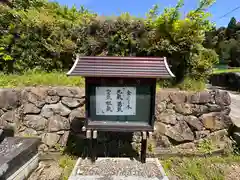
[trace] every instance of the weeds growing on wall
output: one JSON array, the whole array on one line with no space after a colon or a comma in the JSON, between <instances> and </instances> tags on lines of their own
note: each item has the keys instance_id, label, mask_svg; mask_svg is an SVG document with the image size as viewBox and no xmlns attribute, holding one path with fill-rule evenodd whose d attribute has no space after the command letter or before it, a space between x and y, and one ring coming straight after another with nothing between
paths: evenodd
<instances>
[{"instance_id":1,"label":"weeds growing on wall","mask_svg":"<svg viewBox=\"0 0 240 180\"><path fill-rule=\"evenodd\" d=\"M43 0L14 0L6 4L0 4L0 46L5 55L0 57L1 61L0 70L6 72L22 73L24 70L36 68L46 71L60 70L62 71L69 70L73 63L76 53L87 56L166 56L169 60L172 70L176 76L174 83L182 82L185 77L190 77L199 80L206 79L211 71L212 67L217 61L217 54L213 50L204 48L202 45L205 38L205 32L213 28L213 24L208 19L209 14L205 10L212 4L214 0L200 0L197 9L189 11L183 19L180 13L180 10L184 4L182 0L179 1L175 7L169 8L165 8L162 13L158 13L159 9L158 6L154 6L147 14L147 18L136 18L127 13L122 14L118 17L103 17L89 11L82 7L78 9L75 7L69 8L54 2L50 2ZM8 61L4 61L4 57L11 57Z\"/></svg>"}]
</instances>

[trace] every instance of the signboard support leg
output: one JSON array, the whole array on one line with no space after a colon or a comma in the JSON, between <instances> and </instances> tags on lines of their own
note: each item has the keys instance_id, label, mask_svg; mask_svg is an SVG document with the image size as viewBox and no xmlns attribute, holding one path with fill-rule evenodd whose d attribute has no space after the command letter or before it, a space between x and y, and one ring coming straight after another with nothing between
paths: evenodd
<instances>
[{"instance_id":1,"label":"signboard support leg","mask_svg":"<svg viewBox=\"0 0 240 180\"><path fill-rule=\"evenodd\" d=\"M92 162L95 162L97 155L97 131L95 130L94 129L92 138L91 151L91 156Z\"/></svg>"},{"instance_id":2,"label":"signboard support leg","mask_svg":"<svg viewBox=\"0 0 240 180\"><path fill-rule=\"evenodd\" d=\"M144 163L146 162L146 157L147 143L147 136L146 132L143 132L142 135L141 150L141 162Z\"/></svg>"},{"instance_id":3,"label":"signboard support leg","mask_svg":"<svg viewBox=\"0 0 240 180\"><path fill-rule=\"evenodd\" d=\"M87 130L86 133L86 137L88 145L88 156L89 158L92 157L92 141L91 130Z\"/></svg>"},{"instance_id":4,"label":"signboard support leg","mask_svg":"<svg viewBox=\"0 0 240 180\"><path fill-rule=\"evenodd\" d=\"M94 162L96 161L96 153L97 155L96 151L97 147L96 149L97 144L97 140L95 139L91 139L91 161Z\"/></svg>"}]
</instances>

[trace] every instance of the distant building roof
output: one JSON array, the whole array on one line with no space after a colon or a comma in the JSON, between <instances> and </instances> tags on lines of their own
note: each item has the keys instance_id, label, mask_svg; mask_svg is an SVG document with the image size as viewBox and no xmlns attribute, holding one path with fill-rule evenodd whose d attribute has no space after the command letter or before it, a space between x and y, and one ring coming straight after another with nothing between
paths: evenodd
<instances>
[{"instance_id":1,"label":"distant building roof","mask_svg":"<svg viewBox=\"0 0 240 180\"><path fill-rule=\"evenodd\" d=\"M95 77L125 77L132 78L130 77L149 78L168 78L175 77L171 71L168 65L166 57L161 58L155 57L152 58L148 57L108 57L110 56L103 57L93 56L87 57L83 57L77 56L75 63L67 74L67 75L72 76Z\"/></svg>"}]
</instances>

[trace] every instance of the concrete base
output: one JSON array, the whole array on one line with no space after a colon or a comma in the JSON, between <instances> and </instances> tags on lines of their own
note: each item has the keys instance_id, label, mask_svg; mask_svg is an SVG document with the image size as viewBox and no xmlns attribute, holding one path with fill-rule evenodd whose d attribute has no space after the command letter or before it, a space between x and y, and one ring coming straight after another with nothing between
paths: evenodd
<instances>
[{"instance_id":1,"label":"concrete base","mask_svg":"<svg viewBox=\"0 0 240 180\"><path fill-rule=\"evenodd\" d=\"M0 144L0 179L2 179L6 180L10 178L11 179L18 180L26 179L24 178L18 178L16 174L22 173L23 169L24 169L25 174L29 174L29 172L35 165L38 161L38 147L40 140L39 138L33 138L13 137L6 137ZM28 169L30 170L26 170L26 168Z\"/></svg>"},{"instance_id":2,"label":"concrete base","mask_svg":"<svg viewBox=\"0 0 240 180\"><path fill-rule=\"evenodd\" d=\"M124 177L122 176L112 176L112 178L107 180L160 180L157 178L148 178L133 176ZM103 180L103 177L99 176L75 176L76 177L72 177L71 180ZM163 179L159 179L162 180L170 180L166 177L161 178Z\"/></svg>"},{"instance_id":3,"label":"concrete base","mask_svg":"<svg viewBox=\"0 0 240 180\"><path fill-rule=\"evenodd\" d=\"M165 172L162 166L157 158L147 158L146 161L147 164L148 162L152 163L154 162L157 166L162 176L160 179L156 177L146 178L147 177L131 176L126 177L122 176L110 176L112 177L107 179L110 180L169 180L165 173ZM101 176L94 176L80 175L81 170L79 167L82 160L83 159L79 158L76 163L68 180L101 180L104 178ZM120 160L127 161L125 160L132 161L131 159L127 158L98 158L95 162L108 159L115 160Z\"/></svg>"},{"instance_id":4,"label":"concrete base","mask_svg":"<svg viewBox=\"0 0 240 180\"><path fill-rule=\"evenodd\" d=\"M38 167L39 158L39 154L37 154L33 157L21 167L13 174L8 178L6 179L9 180L24 180L29 176L31 172Z\"/></svg>"}]
</instances>

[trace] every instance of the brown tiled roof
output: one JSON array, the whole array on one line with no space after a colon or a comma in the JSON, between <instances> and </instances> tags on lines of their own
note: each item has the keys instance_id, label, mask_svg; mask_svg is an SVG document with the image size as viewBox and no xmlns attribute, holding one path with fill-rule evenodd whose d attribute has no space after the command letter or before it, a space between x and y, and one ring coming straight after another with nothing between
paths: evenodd
<instances>
[{"instance_id":1,"label":"brown tiled roof","mask_svg":"<svg viewBox=\"0 0 240 180\"><path fill-rule=\"evenodd\" d=\"M110 56L103 57L95 56L83 57L77 56L76 60L70 71L66 75L72 76L95 77L128 77L151 78L170 78L174 76L169 67L167 61L165 57L161 58L155 57L152 58L148 57L108 57Z\"/></svg>"}]
</instances>

